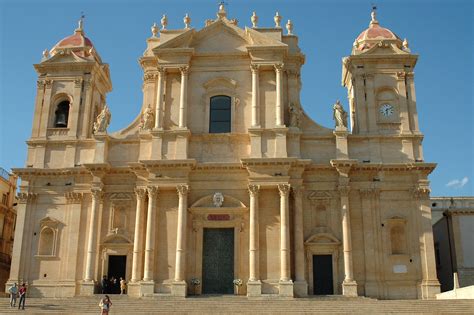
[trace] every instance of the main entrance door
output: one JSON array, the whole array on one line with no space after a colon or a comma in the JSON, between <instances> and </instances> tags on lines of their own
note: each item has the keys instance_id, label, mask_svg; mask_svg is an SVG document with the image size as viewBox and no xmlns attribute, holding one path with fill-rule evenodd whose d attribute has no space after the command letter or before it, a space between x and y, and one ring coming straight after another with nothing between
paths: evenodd
<instances>
[{"instance_id":1,"label":"main entrance door","mask_svg":"<svg viewBox=\"0 0 474 315\"><path fill-rule=\"evenodd\" d=\"M203 242L202 287L202 294L233 294L234 266L234 228L204 228L203 233Z\"/></svg>"},{"instance_id":2,"label":"main entrance door","mask_svg":"<svg viewBox=\"0 0 474 315\"><path fill-rule=\"evenodd\" d=\"M113 277L118 280L115 285L110 284L109 288L107 293L116 294L120 293L119 280L121 276L125 280L126 268L126 255L110 255L108 258L108 271L107 275L109 280Z\"/></svg>"},{"instance_id":3,"label":"main entrance door","mask_svg":"<svg viewBox=\"0 0 474 315\"><path fill-rule=\"evenodd\" d=\"M330 295L334 294L333 285L333 276L332 259L332 255L313 255L313 291L314 295Z\"/></svg>"}]
</instances>

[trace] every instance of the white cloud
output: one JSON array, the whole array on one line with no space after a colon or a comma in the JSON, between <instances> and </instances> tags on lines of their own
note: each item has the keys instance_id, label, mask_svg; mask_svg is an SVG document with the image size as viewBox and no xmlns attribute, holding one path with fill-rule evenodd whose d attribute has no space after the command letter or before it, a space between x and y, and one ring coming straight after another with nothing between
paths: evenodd
<instances>
[{"instance_id":1,"label":"white cloud","mask_svg":"<svg viewBox=\"0 0 474 315\"><path fill-rule=\"evenodd\" d=\"M445 185L448 187L450 187L455 188L455 189L464 187L468 182L469 181L468 177L464 177L461 179L454 179L450 181Z\"/></svg>"}]
</instances>

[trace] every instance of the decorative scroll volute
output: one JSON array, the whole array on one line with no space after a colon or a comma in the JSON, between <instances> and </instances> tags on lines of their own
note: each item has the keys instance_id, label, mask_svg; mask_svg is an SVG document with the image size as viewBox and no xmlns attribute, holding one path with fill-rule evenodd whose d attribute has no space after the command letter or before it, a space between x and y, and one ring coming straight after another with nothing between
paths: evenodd
<instances>
[{"instance_id":1,"label":"decorative scroll volute","mask_svg":"<svg viewBox=\"0 0 474 315\"><path fill-rule=\"evenodd\" d=\"M186 196L188 194L189 190L189 186L187 185L178 185L177 187L177 191L179 196Z\"/></svg>"},{"instance_id":2,"label":"decorative scroll volute","mask_svg":"<svg viewBox=\"0 0 474 315\"><path fill-rule=\"evenodd\" d=\"M278 189L281 197L288 196L290 189L291 186L288 184L278 184Z\"/></svg>"},{"instance_id":3,"label":"decorative scroll volute","mask_svg":"<svg viewBox=\"0 0 474 315\"><path fill-rule=\"evenodd\" d=\"M259 193L260 187L260 185L257 185L251 184L249 185L248 186L249 194L253 197L257 197Z\"/></svg>"}]
</instances>

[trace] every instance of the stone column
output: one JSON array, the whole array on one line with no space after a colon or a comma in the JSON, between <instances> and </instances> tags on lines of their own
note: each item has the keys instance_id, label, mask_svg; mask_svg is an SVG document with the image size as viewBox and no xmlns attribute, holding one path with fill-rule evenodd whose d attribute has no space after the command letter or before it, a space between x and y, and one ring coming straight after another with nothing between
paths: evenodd
<instances>
[{"instance_id":1,"label":"stone column","mask_svg":"<svg viewBox=\"0 0 474 315\"><path fill-rule=\"evenodd\" d=\"M164 68L162 67L158 67L158 72L157 93L156 99L155 114L155 128L158 129L162 128L162 115L163 97L164 79L165 73L166 73Z\"/></svg>"},{"instance_id":2,"label":"stone column","mask_svg":"<svg viewBox=\"0 0 474 315\"><path fill-rule=\"evenodd\" d=\"M433 232L431 222L431 211L429 193L430 195L430 189L426 186L419 186L414 188L413 195L416 203L418 214L417 212L418 220L418 232L420 248L421 267L422 273L422 279L420 287L421 295L419 298L426 299L435 299L437 293L440 293L440 285L437 278L434 250Z\"/></svg>"},{"instance_id":3,"label":"stone column","mask_svg":"<svg viewBox=\"0 0 474 315\"><path fill-rule=\"evenodd\" d=\"M293 284L290 275L290 246L289 223L289 198L290 184L279 184L278 188L280 196L280 261L280 290L279 294L282 296L293 296Z\"/></svg>"},{"instance_id":4,"label":"stone column","mask_svg":"<svg viewBox=\"0 0 474 315\"><path fill-rule=\"evenodd\" d=\"M295 294L300 297L308 295L308 287L307 282L305 278L305 259L304 248L303 213L303 199L304 187L301 186L297 187L293 187L294 205L294 237L295 259Z\"/></svg>"},{"instance_id":5,"label":"stone column","mask_svg":"<svg viewBox=\"0 0 474 315\"><path fill-rule=\"evenodd\" d=\"M177 188L179 198L178 209L178 218L177 235L176 252L175 275L174 282L172 288L172 295L177 296L186 296L187 290L186 291L185 272L186 266L185 262L186 250L187 210L187 199L189 188L187 185L178 185Z\"/></svg>"},{"instance_id":6,"label":"stone column","mask_svg":"<svg viewBox=\"0 0 474 315\"><path fill-rule=\"evenodd\" d=\"M88 236L87 251L85 272L84 277L84 282L90 282L94 280L94 271L96 255L97 239L97 232L98 214L103 194L101 189L95 188L91 190L92 198L91 213L89 225Z\"/></svg>"},{"instance_id":7,"label":"stone column","mask_svg":"<svg viewBox=\"0 0 474 315\"><path fill-rule=\"evenodd\" d=\"M349 192L350 188L349 185L339 185L340 201L341 205L342 225L343 242L344 264L344 272L345 276L342 287L343 287L343 295L348 296L357 296L357 285L353 277L352 251L351 238L350 212L349 209Z\"/></svg>"},{"instance_id":8,"label":"stone column","mask_svg":"<svg viewBox=\"0 0 474 315\"><path fill-rule=\"evenodd\" d=\"M186 122L187 100L187 87L188 75L189 67L187 66L183 66L185 67L180 67L181 77L180 101L179 116L179 128L186 128Z\"/></svg>"},{"instance_id":9,"label":"stone column","mask_svg":"<svg viewBox=\"0 0 474 315\"><path fill-rule=\"evenodd\" d=\"M142 270L140 267L140 262L143 250L142 233L143 226L142 226L144 207L146 192L145 188L136 188L135 191L137 200L136 209L135 225L134 236L133 259L132 266L132 275L131 282L137 282L142 279Z\"/></svg>"},{"instance_id":10,"label":"stone column","mask_svg":"<svg viewBox=\"0 0 474 315\"><path fill-rule=\"evenodd\" d=\"M280 127L284 125L283 121L282 104L282 80L283 64L277 64L273 67L275 67L276 75L276 119L275 123L276 127Z\"/></svg>"},{"instance_id":11,"label":"stone column","mask_svg":"<svg viewBox=\"0 0 474 315\"><path fill-rule=\"evenodd\" d=\"M250 214L249 243L249 279L247 285L247 296L261 296L261 283L259 273L259 225L258 221L259 211L258 207L259 205L259 193L260 185L249 185L248 188L250 196Z\"/></svg>"},{"instance_id":12,"label":"stone column","mask_svg":"<svg viewBox=\"0 0 474 315\"><path fill-rule=\"evenodd\" d=\"M252 80L252 114L251 127L256 128L260 127L259 116L259 65L255 64L251 64Z\"/></svg>"},{"instance_id":13,"label":"stone column","mask_svg":"<svg viewBox=\"0 0 474 315\"><path fill-rule=\"evenodd\" d=\"M42 120L41 121L38 129L39 131L38 137L46 137L47 132L47 128L50 127L49 124L51 118L50 115L54 117L56 108L50 111L50 106L55 106L51 102L52 91L53 85L53 80L47 79L43 81L45 85L45 87L43 99L43 103L41 117L37 118ZM34 167L40 167L41 169L44 165Z\"/></svg>"},{"instance_id":14,"label":"stone column","mask_svg":"<svg viewBox=\"0 0 474 315\"><path fill-rule=\"evenodd\" d=\"M142 281L153 282L154 276L154 254L156 219L156 204L158 193L158 187L154 186L147 187L148 197L147 221L146 228L145 260L144 263L144 277Z\"/></svg>"}]
</instances>

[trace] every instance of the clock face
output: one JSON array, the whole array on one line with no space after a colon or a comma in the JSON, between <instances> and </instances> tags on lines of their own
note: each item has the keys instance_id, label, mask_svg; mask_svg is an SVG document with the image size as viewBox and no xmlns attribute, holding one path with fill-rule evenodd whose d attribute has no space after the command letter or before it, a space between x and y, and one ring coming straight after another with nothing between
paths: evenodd
<instances>
[{"instance_id":1,"label":"clock face","mask_svg":"<svg viewBox=\"0 0 474 315\"><path fill-rule=\"evenodd\" d=\"M384 104L380 106L379 110L381 114L385 117L389 117L393 115L394 111L394 107L392 105L388 104Z\"/></svg>"}]
</instances>

